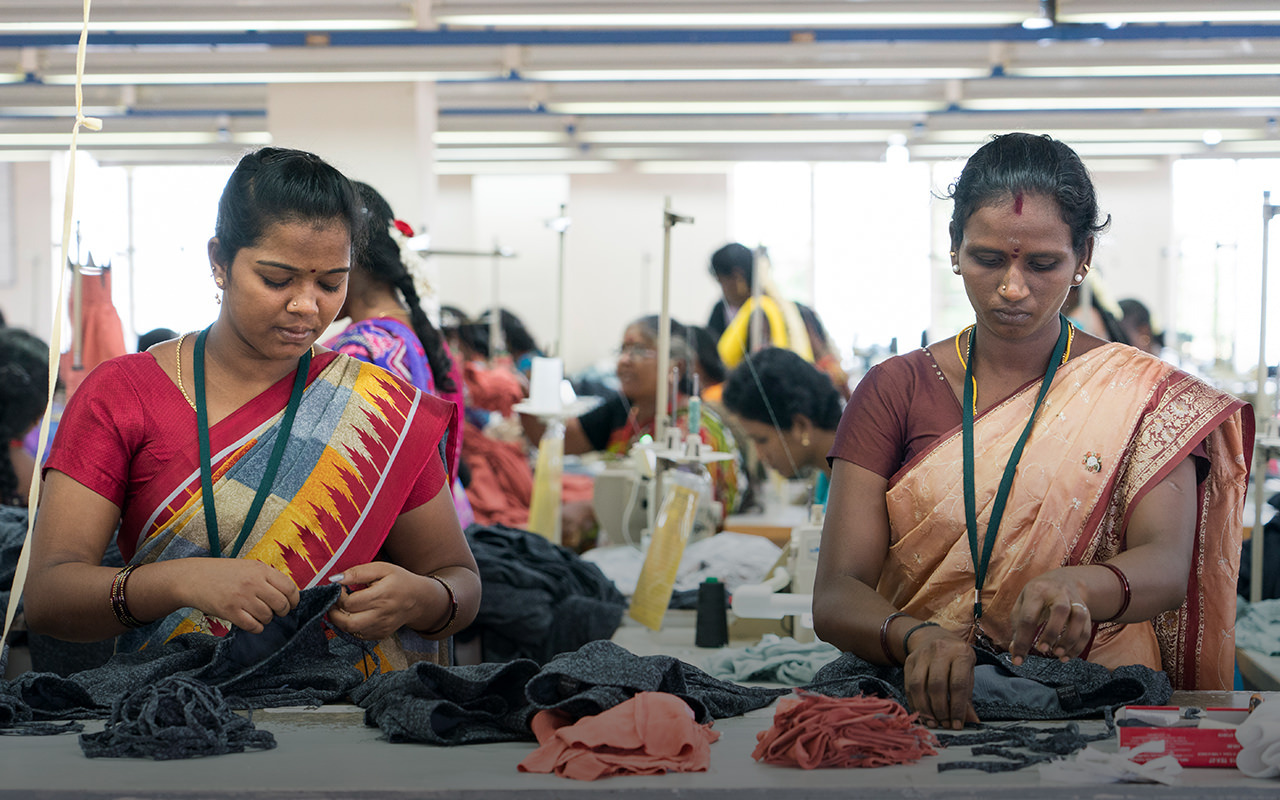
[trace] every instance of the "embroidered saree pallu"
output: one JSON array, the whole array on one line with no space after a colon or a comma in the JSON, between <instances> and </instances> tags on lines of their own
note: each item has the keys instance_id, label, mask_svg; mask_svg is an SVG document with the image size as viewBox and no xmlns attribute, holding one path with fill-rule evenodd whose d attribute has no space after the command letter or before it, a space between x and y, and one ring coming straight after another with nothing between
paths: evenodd
<instances>
[{"instance_id":1,"label":"embroidered saree pallu","mask_svg":"<svg viewBox=\"0 0 1280 800\"><path fill-rule=\"evenodd\" d=\"M350 567L374 560L397 517L419 489L424 473L435 472L434 486L443 486L445 451L454 447L456 408L388 375L384 370L345 356L325 354L316 359L322 366L302 394L276 474L255 521L237 556L259 560L290 576L301 590L314 587ZM209 432L213 493L221 551L231 555L282 431L283 408L290 395L292 375L213 426ZM144 564L162 560L211 556L199 455L195 446L181 451L125 510L120 535L124 553L134 551L129 563ZM332 629L330 635L348 642L366 671L402 668L411 660L442 658L441 644L404 630L381 643L361 643ZM135 650L195 631L221 636L229 631L228 623L188 607L120 637L118 649Z\"/></svg>"},{"instance_id":2,"label":"embroidered saree pallu","mask_svg":"<svg viewBox=\"0 0 1280 800\"><path fill-rule=\"evenodd\" d=\"M1233 683L1235 594L1242 538L1242 510L1253 435L1253 418L1247 405L1149 355L1113 343L1083 354L1062 365L1044 399L1016 471L985 580L980 626L974 626L975 569L966 532L961 431L957 427L893 476L887 497L892 539L879 590L901 610L961 632L980 630L1005 651L1013 638L1009 618L1020 591L1030 579L1062 566L1105 562L1124 549L1124 532L1136 504L1190 454L1208 458L1208 472L1198 484L1194 546L1185 604L1146 623L1100 623L1088 659L1112 668L1130 663L1166 670L1175 689L1229 689ZM978 416L974 426L976 505L979 530L985 530L1004 467L1035 402L1041 381L1035 381Z\"/></svg>"}]
</instances>

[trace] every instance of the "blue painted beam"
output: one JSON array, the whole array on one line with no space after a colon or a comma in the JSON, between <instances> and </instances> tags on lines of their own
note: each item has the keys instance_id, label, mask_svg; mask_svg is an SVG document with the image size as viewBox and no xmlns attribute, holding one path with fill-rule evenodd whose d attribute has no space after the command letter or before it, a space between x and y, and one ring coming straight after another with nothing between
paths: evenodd
<instances>
[{"instance_id":1,"label":"blue painted beam","mask_svg":"<svg viewBox=\"0 0 1280 800\"><path fill-rule=\"evenodd\" d=\"M1115 29L1099 24L1077 25L1060 24L1046 30L1028 30L1018 26L923 28L802 28L662 29L608 28L600 29L465 29L365 31L178 32L166 33L106 32L89 34L88 43L94 47L204 46L333 47L423 47L537 45L639 45L786 44L801 36L804 41L848 43L893 41L908 42L1025 41L1255 39L1280 37L1280 24L1205 24L1191 25L1128 25ZM0 33L0 48L43 47L76 47L79 34Z\"/></svg>"}]
</instances>

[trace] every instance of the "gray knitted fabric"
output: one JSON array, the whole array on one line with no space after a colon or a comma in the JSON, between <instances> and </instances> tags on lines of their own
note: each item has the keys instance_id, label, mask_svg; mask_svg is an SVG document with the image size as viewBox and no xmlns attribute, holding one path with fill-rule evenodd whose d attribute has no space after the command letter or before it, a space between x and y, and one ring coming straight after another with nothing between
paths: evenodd
<instances>
[{"instance_id":1,"label":"gray knitted fabric","mask_svg":"<svg viewBox=\"0 0 1280 800\"><path fill-rule=\"evenodd\" d=\"M229 706L217 688L185 676L170 676L116 699L107 726L98 733L83 734L80 738L81 749L87 757L144 757L159 761L240 752L250 749L272 749L277 745L271 733L255 729L250 719L238 715Z\"/></svg>"},{"instance_id":2,"label":"gray knitted fabric","mask_svg":"<svg viewBox=\"0 0 1280 800\"><path fill-rule=\"evenodd\" d=\"M551 661L529 683L526 693L530 701L540 709L553 708L574 718L593 715L619 704L640 692L655 691L677 695L686 701L694 711L698 722L704 724L712 719L736 716L768 705L780 696L791 693L789 688L746 687L716 679L696 667L669 656L638 656L610 641L597 641L586 644L573 653L562 654Z\"/></svg>"},{"instance_id":3,"label":"gray knitted fabric","mask_svg":"<svg viewBox=\"0 0 1280 800\"><path fill-rule=\"evenodd\" d=\"M529 722L536 710L525 697L525 686L540 668L532 659L519 659L511 662L449 667L423 662L399 671L377 674L351 691L351 699L366 710L365 724L379 727L391 742L415 742L442 745L452 745L533 740Z\"/></svg>"},{"instance_id":4,"label":"gray knitted fabric","mask_svg":"<svg viewBox=\"0 0 1280 800\"><path fill-rule=\"evenodd\" d=\"M1053 658L1028 656L1022 665L1014 666L1008 654L995 654L975 647L978 663L975 669L974 708L981 720L1058 720L1102 717L1106 710L1125 705L1161 705L1168 701L1172 691L1167 675L1139 665L1123 666L1113 670L1077 658L1065 663ZM866 693L893 699L906 706L902 668L875 665L847 653L818 671L813 682L801 688L830 696L845 697Z\"/></svg>"},{"instance_id":5,"label":"gray knitted fabric","mask_svg":"<svg viewBox=\"0 0 1280 800\"><path fill-rule=\"evenodd\" d=\"M184 676L218 688L229 703L237 707L256 708L323 704L346 696L364 678L355 666L361 651L358 643L340 636L329 642L323 628L323 617L341 589L336 584L304 591L297 607L286 617L278 618L258 635L235 630L222 639L203 634L187 634L143 651L117 654L105 666L64 677L49 673L27 673L12 681L0 681L0 726L24 719L45 720L100 718L108 716L116 700L139 686L154 684L168 676Z\"/></svg>"}]
</instances>

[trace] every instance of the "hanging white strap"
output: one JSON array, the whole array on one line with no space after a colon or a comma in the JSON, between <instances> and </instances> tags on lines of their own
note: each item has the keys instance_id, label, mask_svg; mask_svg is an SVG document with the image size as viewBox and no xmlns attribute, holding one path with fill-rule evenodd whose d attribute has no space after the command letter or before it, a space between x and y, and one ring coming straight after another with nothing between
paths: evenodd
<instances>
[{"instance_id":1,"label":"hanging white strap","mask_svg":"<svg viewBox=\"0 0 1280 800\"><path fill-rule=\"evenodd\" d=\"M71 134L65 193L60 257L63 262L53 268L58 276L58 290L55 294L49 358L49 369L46 408L40 424L39 441L35 457L35 474L32 478L28 501L28 528L17 564L0 639L0 648L7 640L24 587L29 564L31 536L40 496L40 466L43 462L52 411L52 403L57 381L65 302L67 269L65 263L69 252L74 205L76 150L79 129L83 127L95 131L101 130L102 120L83 116L82 86L91 0L84 0L82 30L79 38L76 65L75 98L76 117Z\"/></svg>"}]
</instances>

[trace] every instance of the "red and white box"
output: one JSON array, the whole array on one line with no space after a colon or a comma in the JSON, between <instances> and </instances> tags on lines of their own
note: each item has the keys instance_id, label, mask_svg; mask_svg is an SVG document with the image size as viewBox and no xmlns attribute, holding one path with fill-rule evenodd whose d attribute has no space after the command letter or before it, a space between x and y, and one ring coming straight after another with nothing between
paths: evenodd
<instances>
[{"instance_id":1,"label":"red and white box","mask_svg":"<svg viewBox=\"0 0 1280 800\"><path fill-rule=\"evenodd\" d=\"M1186 713L1187 709L1174 706L1124 706L1116 714L1119 748L1130 749L1151 741L1164 741L1164 750L1140 753L1133 756L1133 762L1142 763L1164 755L1173 755L1182 767L1236 767L1236 754L1242 749L1236 738L1236 727L1247 719L1249 712L1248 708L1212 708L1198 709L1199 713L1190 719Z\"/></svg>"}]
</instances>

